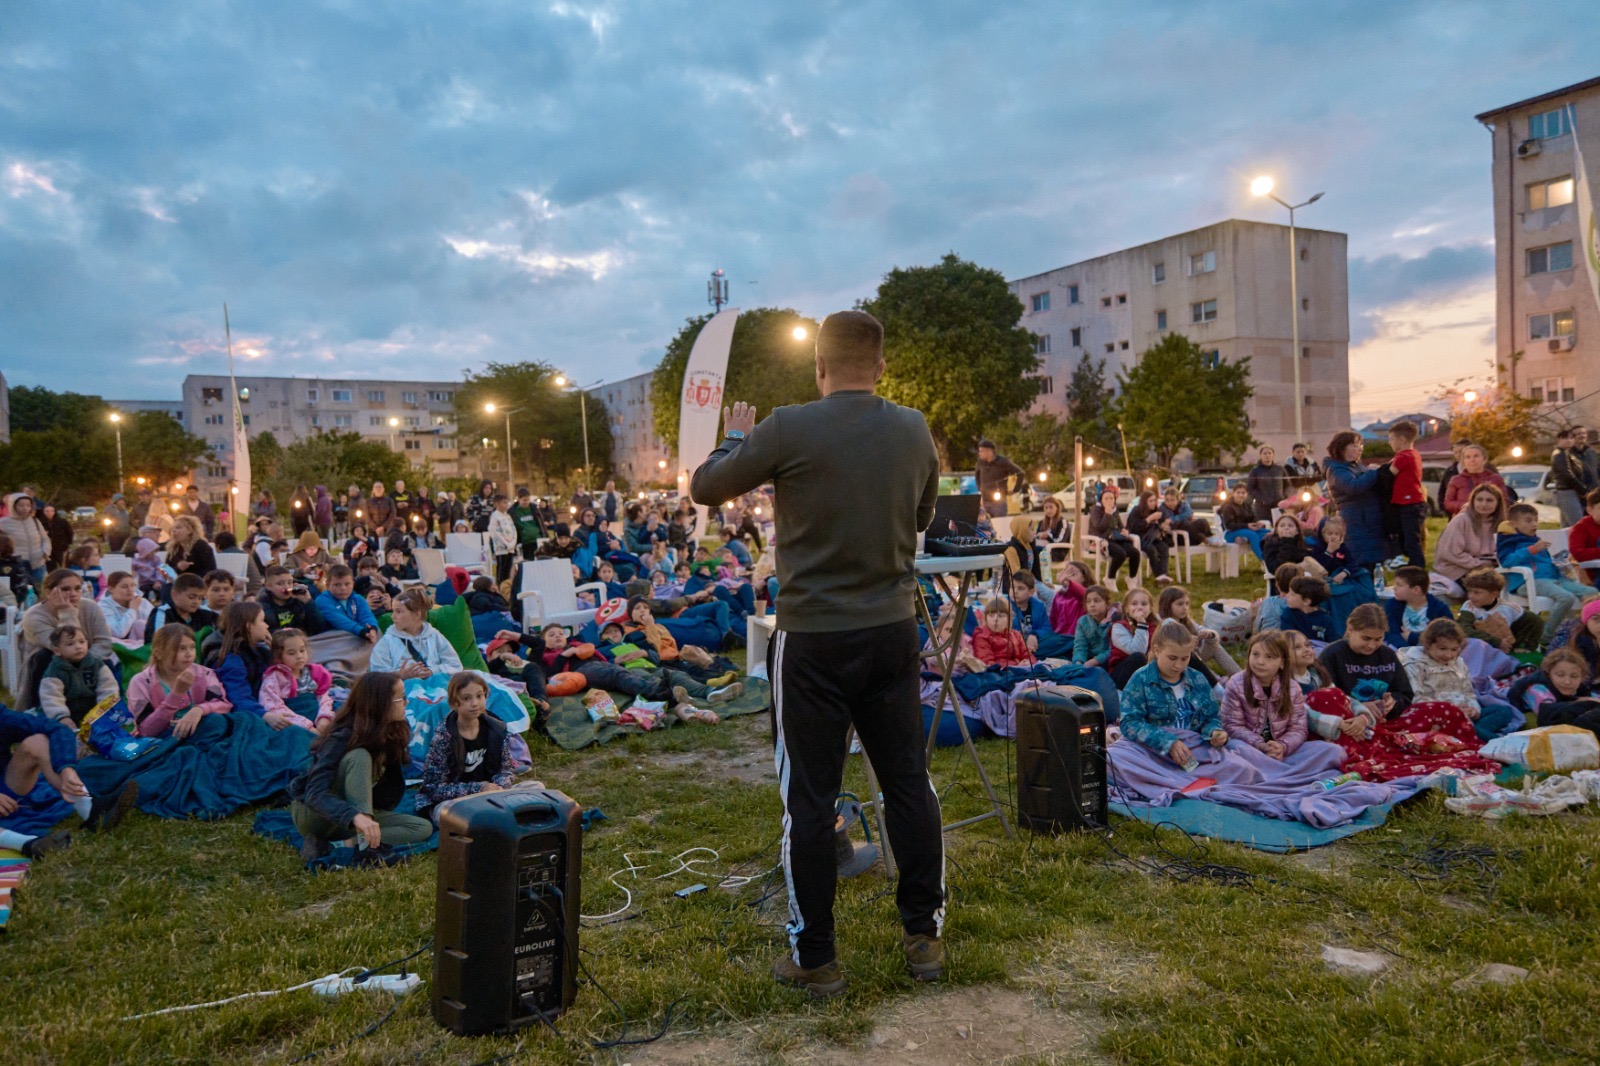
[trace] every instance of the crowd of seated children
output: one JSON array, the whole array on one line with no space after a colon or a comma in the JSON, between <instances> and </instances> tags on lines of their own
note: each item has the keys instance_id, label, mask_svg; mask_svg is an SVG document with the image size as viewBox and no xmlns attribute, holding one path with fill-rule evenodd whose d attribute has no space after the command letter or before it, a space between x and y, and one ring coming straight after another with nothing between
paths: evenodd
<instances>
[{"instance_id":1,"label":"crowd of seated children","mask_svg":"<svg viewBox=\"0 0 1600 1066\"><path fill-rule=\"evenodd\" d=\"M1011 582L1011 599L1013 611L1013 628L1024 637L1030 650L1040 659L1070 659L1073 648L1072 636L1057 632L1051 623L1049 610L1038 594L1038 581L1031 572L1024 570L1014 575Z\"/></svg>"},{"instance_id":2,"label":"crowd of seated children","mask_svg":"<svg viewBox=\"0 0 1600 1066\"><path fill-rule=\"evenodd\" d=\"M263 675L258 692L259 701L268 714L287 715L290 724L318 732L325 732L333 717L331 674L321 665L311 662L309 640L304 633L291 627L277 630L271 636L272 662Z\"/></svg>"},{"instance_id":3,"label":"crowd of seated children","mask_svg":"<svg viewBox=\"0 0 1600 1066\"><path fill-rule=\"evenodd\" d=\"M152 638L149 664L128 683L127 706L135 721L136 735L143 737L189 737L207 714L227 714L232 710L224 685L212 670L196 662L196 641L194 631L182 623L169 623L157 631Z\"/></svg>"},{"instance_id":4,"label":"crowd of seated children","mask_svg":"<svg viewBox=\"0 0 1600 1066\"><path fill-rule=\"evenodd\" d=\"M1502 567L1527 567L1533 571L1535 592L1552 601L1542 641L1547 644L1569 615L1575 612L1580 602L1594 592L1591 588L1563 574L1551 558L1548 543L1537 536L1538 512L1532 504L1516 503L1506 512L1513 530L1497 534L1495 543L1497 556ZM1513 588L1522 581L1521 575L1514 575Z\"/></svg>"},{"instance_id":5,"label":"crowd of seated children","mask_svg":"<svg viewBox=\"0 0 1600 1066\"><path fill-rule=\"evenodd\" d=\"M685 673L665 667L649 671L632 670L614 663L591 644L569 644L567 629L552 623L540 631L545 647L541 661L547 678L566 672L579 673L588 686L652 701L670 702L672 712L681 720L715 724L719 719L715 712L696 706L694 700L715 704L728 701L742 694L742 686L729 685L715 690Z\"/></svg>"}]
</instances>

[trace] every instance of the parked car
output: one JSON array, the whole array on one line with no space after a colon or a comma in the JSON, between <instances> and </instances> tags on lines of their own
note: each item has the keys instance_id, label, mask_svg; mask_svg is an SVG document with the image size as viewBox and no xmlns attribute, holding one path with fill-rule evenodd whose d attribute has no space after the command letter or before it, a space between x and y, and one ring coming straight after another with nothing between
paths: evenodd
<instances>
[{"instance_id":1,"label":"parked car","mask_svg":"<svg viewBox=\"0 0 1600 1066\"><path fill-rule=\"evenodd\" d=\"M81 506L74 509L71 516L73 520L80 521L89 521L94 519L97 514L96 508L92 506Z\"/></svg>"},{"instance_id":2,"label":"parked car","mask_svg":"<svg viewBox=\"0 0 1600 1066\"><path fill-rule=\"evenodd\" d=\"M1554 493L1550 468L1546 465L1523 464L1499 467L1499 472L1508 485L1515 490L1522 501L1547 506L1554 506Z\"/></svg>"},{"instance_id":3,"label":"parked car","mask_svg":"<svg viewBox=\"0 0 1600 1066\"><path fill-rule=\"evenodd\" d=\"M1422 469L1423 490L1427 498L1428 512L1431 517L1440 517L1445 514L1439 504L1440 486L1444 472L1448 464L1424 462Z\"/></svg>"},{"instance_id":4,"label":"parked car","mask_svg":"<svg viewBox=\"0 0 1600 1066\"><path fill-rule=\"evenodd\" d=\"M1121 471L1096 471L1093 475L1086 474L1086 482L1092 486L1097 482L1104 484L1114 483L1117 487L1119 495L1119 502L1125 510L1130 505L1138 484L1135 478L1129 473ZM1061 504L1065 513L1070 515L1076 505L1078 493L1076 483L1070 481L1067 486L1054 494ZM1092 506L1098 496L1091 496L1084 501L1085 510Z\"/></svg>"},{"instance_id":5,"label":"parked car","mask_svg":"<svg viewBox=\"0 0 1600 1066\"><path fill-rule=\"evenodd\" d=\"M1245 476L1221 473L1204 473L1190 476L1180 484L1180 495L1195 513L1214 513L1228 498L1233 486L1245 483Z\"/></svg>"}]
</instances>

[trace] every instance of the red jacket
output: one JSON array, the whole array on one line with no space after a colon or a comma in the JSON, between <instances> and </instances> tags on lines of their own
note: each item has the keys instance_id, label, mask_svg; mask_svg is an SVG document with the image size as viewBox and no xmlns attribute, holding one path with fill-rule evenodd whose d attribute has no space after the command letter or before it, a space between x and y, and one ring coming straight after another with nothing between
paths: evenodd
<instances>
[{"instance_id":1,"label":"red jacket","mask_svg":"<svg viewBox=\"0 0 1600 1066\"><path fill-rule=\"evenodd\" d=\"M1590 515L1586 515L1570 528L1568 545L1572 559L1576 562L1600 560L1600 525Z\"/></svg>"},{"instance_id":2,"label":"red jacket","mask_svg":"<svg viewBox=\"0 0 1600 1066\"><path fill-rule=\"evenodd\" d=\"M989 665L998 665L1003 667L1032 665L1035 661L1022 635L1013 628L996 634L981 623L972 635L973 651L977 658Z\"/></svg>"},{"instance_id":3,"label":"red jacket","mask_svg":"<svg viewBox=\"0 0 1600 1066\"><path fill-rule=\"evenodd\" d=\"M1422 487L1420 454L1413 448L1407 448L1395 454L1392 460L1393 465L1397 468L1390 501L1392 505L1406 505L1424 502L1426 498Z\"/></svg>"},{"instance_id":4,"label":"red jacket","mask_svg":"<svg viewBox=\"0 0 1600 1066\"><path fill-rule=\"evenodd\" d=\"M1444 510L1452 516L1460 512L1467 504L1472 494L1478 486L1485 484L1493 485L1498 488L1503 496L1509 498L1504 481L1497 472L1486 470L1473 474L1463 472L1456 474L1448 484L1443 506Z\"/></svg>"}]
</instances>

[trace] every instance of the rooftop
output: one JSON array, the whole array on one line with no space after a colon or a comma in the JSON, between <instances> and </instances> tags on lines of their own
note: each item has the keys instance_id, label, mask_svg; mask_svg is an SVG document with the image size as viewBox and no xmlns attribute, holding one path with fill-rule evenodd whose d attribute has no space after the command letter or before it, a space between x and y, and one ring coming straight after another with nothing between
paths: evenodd
<instances>
[{"instance_id":1,"label":"rooftop","mask_svg":"<svg viewBox=\"0 0 1600 1066\"><path fill-rule=\"evenodd\" d=\"M1575 93L1591 89L1600 88L1600 76L1585 81L1486 111L1475 116L1477 121L1487 124L1486 120L1507 112L1553 100Z\"/></svg>"},{"instance_id":2,"label":"rooftop","mask_svg":"<svg viewBox=\"0 0 1600 1066\"><path fill-rule=\"evenodd\" d=\"M1216 223L1163 237L1126 248L1025 275L1008 279L1008 284L1015 284L1062 270L1091 263L1101 259L1107 259L1140 249L1179 239L1211 229L1230 226L1256 226L1284 230L1288 229L1287 225L1273 222L1238 219L1224 219ZM1305 233L1326 233L1338 236L1347 236L1341 232L1297 225L1296 230Z\"/></svg>"}]
</instances>

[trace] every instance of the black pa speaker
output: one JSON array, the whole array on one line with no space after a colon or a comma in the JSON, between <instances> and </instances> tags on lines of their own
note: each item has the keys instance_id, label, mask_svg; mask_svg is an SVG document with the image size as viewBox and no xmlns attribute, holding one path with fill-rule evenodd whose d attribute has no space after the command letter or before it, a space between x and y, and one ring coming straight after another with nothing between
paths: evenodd
<instances>
[{"instance_id":1,"label":"black pa speaker","mask_svg":"<svg viewBox=\"0 0 1600 1066\"><path fill-rule=\"evenodd\" d=\"M555 1018L571 1005L576 993L582 831L579 805L559 791L535 788L484 793L453 801L440 814L432 1000L434 1020L458 1035L501 1033Z\"/></svg>"},{"instance_id":2,"label":"black pa speaker","mask_svg":"<svg viewBox=\"0 0 1600 1066\"><path fill-rule=\"evenodd\" d=\"M1035 832L1052 833L1064 830L1103 829L1107 824L1107 785L1105 761L1105 716L1098 696L1083 688L1065 686L1031 688L1015 699L1015 736L1018 764L1017 787L1017 816L1019 823Z\"/></svg>"}]
</instances>

